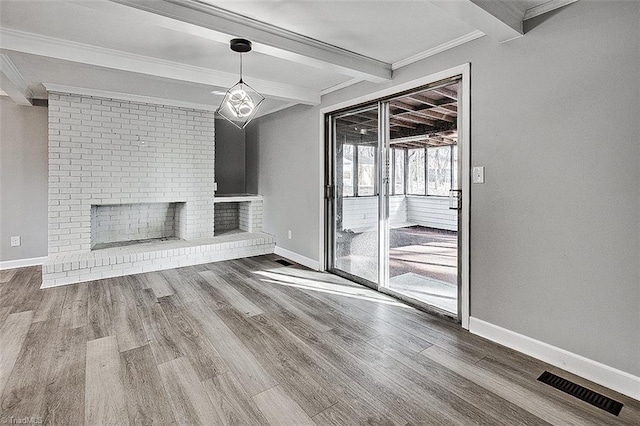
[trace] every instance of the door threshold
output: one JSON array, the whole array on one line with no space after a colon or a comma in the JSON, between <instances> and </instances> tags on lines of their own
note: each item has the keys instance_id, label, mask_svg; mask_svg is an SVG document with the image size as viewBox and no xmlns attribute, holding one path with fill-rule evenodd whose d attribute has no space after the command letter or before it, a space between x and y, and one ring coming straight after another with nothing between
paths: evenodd
<instances>
[{"instance_id":1,"label":"door threshold","mask_svg":"<svg viewBox=\"0 0 640 426\"><path fill-rule=\"evenodd\" d=\"M432 305L428 304L407 296L399 292L379 286L378 291L397 299L408 305L426 313L436 316L456 324L461 324L456 314L450 312Z\"/></svg>"}]
</instances>

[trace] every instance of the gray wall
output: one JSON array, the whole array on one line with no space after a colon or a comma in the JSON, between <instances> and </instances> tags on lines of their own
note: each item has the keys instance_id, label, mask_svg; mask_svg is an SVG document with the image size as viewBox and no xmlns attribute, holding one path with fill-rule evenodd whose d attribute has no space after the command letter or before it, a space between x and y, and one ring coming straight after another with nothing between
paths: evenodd
<instances>
[{"instance_id":1,"label":"gray wall","mask_svg":"<svg viewBox=\"0 0 640 426\"><path fill-rule=\"evenodd\" d=\"M318 221L320 220L319 183L320 160L318 154L318 107L301 106L292 108L260 118L257 124L250 123L247 129L247 190L264 195L264 231L275 235L277 245L312 259L318 259ZM292 230L292 240L287 239L287 231Z\"/></svg>"},{"instance_id":2,"label":"gray wall","mask_svg":"<svg viewBox=\"0 0 640 426\"><path fill-rule=\"evenodd\" d=\"M217 118L215 120L216 137L215 158L215 177L218 187L216 194L220 195L246 192L245 173L245 131L239 129L226 120Z\"/></svg>"},{"instance_id":3,"label":"gray wall","mask_svg":"<svg viewBox=\"0 0 640 426\"><path fill-rule=\"evenodd\" d=\"M47 256L47 143L48 139L47 124L47 107L26 107L17 105L8 97L0 97L0 262L14 260ZM21 236L21 247L10 247L10 236Z\"/></svg>"},{"instance_id":4,"label":"gray wall","mask_svg":"<svg viewBox=\"0 0 640 426\"><path fill-rule=\"evenodd\" d=\"M362 83L325 96L320 107L297 106L262 118L247 133L248 180L265 196L264 230L277 236L278 246L320 261L318 220L321 212L317 193L322 184L318 176L320 159L318 133L320 108L465 63L471 62L472 108L472 164L486 166L486 184L471 187L471 315L475 317L635 375L640 375L640 66L640 2L597 2L584 0L529 22L527 36L501 45L485 37L396 71L392 82L384 85ZM286 238L287 229L293 229L293 241Z\"/></svg>"}]
</instances>

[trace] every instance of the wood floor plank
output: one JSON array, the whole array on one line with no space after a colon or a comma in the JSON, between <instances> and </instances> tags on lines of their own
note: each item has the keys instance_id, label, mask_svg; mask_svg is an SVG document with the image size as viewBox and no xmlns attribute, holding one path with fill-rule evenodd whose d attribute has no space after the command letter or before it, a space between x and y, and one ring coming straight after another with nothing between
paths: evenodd
<instances>
[{"instance_id":1,"label":"wood floor plank","mask_svg":"<svg viewBox=\"0 0 640 426\"><path fill-rule=\"evenodd\" d=\"M483 410L493 418L488 423L495 424L518 425L535 425L548 424L520 407L490 392L480 386L449 370L421 355L385 336L370 340L369 344L401 363L410 369L410 380L418 382L426 380L438 385L437 393L448 389L475 407ZM405 369L404 376L408 375Z\"/></svg>"},{"instance_id":2,"label":"wood floor plank","mask_svg":"<svg viewBox=\"0 0 640 426\"><path fill-rule=\"evenodd\" d=\"M58 326L59 318L36 323L32 323L22 345L22 349L15 363L10 376L3 391L1 405L4 416L12 416L16 418L33 417L44 417L44 403L49 371L52 365L51 360L55 357L57 343L62 337Z\"/></svg>"},{"instance_id":3,"label":"wood floor plank","mask_svg":"<svg viewBox=\"0 0 640 426\"><path fill-rule=\"evenodd\" d=\"M177 423L169 404L169 400L166 393L151 350L149 346L145 345L120 353L123 381L126 391L126 403L130 425L168 425Z\"/></svg>"},{"instance_id":4,"label":"wood floor plank","mask_svg":"<svg viewBox=\"0 0 640 426\"><path fill-rule=\"evenodd\" d=\"M252 399L245 392L233 373L230 371L203 382L203 384L223 425L239 425L257 426L266 424L267 420L262 413L256 406Z\"/></svg>"},{"instance_id":5,"label":"wood floor plank","mask_svg":"<svg viewBox=\"0 0 640 426\"><path fill-rule=\"evenodd\" d=\"M177 269L164 270L159 272L175 292L173 293L184 303L188 305L190 303L202 300L200 293L192 283L193 277L196 273L190 268L181 268Z\"/></svg>"},{"instance_id":6,"label":"wood floor plank","mask_svg":"<svg viewBox=\"0 0 640 426\"><path fill-rule=\"evenodd\" d=\"M435 330L428 327L428 321L423 321L417 310L400 304L389 305L385 303L380 303L373 299L361 299L325 293L322 297L337 304L344 310L345 315L355 317L362 321L374 324L382 334L388 335L405 336L406 341L412 336L425 342L447 348L450 352L455 353L471 362L476 362L483 358L487 353L486 349L481 349L466 341L464 337L457 335L452 336L441 329ZM416 319L412 317L415 313Z\"/></svg>"},{"instance_id":7,"label":"wood floor plank","mask_svg":"<svg viewBox=\"0 0 640 426\"><path fill-rule=\"evenodd\" d=\"M113 329L118 341L118 346L120 351L125 351L142 346L147 344L147 337L141 320L138 313L133 292L127 282L130 277L123 277L121 285L114 281L110 283L109 291L111 296L112 304L112 319Z\"/></svg>"},{"instance_id":8,"label":"wood floor plank","mask_svg":"<svg viewBox=\"0 0 640 426\"><path fill-rule=\"evenodd\" d=\"M88 321L87 336L88 340L98 339L112 335L113 331L113 325L112 321L113 315L113 303L110 291L110 283L114 279L105 279L92 282L89 286L88 309Z\"/></svg>"},{"instance_id":9,"label":"wood floor plank","mask_svg":"<svg viewBox=\"0 0 640 426\"><path fill-rule=\"evenodd\" d=\"M277 325L281 333L286 331L300 340L293 340L296 344L289 352L298 354L293 359L305 360L303 365L308 365L318 372L322 386L326 389L331 389L331 393L340 401L348 401L352 413L360 413L353 416L353 421L363 424L371 422L382 424L391 424L404 425L407 421L396 411L384 410L380 398L374 395L381 390L378 383L373 379L376 375L372 369L364 371L357 365L362 363L353 357L347 359L328 344L325 344L324 339L330 332L320 333L302 321L288 321ZM361 380L366 381L375 392L370 392L360 385ZM262 316L255 316L250 321L259 321ZM292 340L290 336L282 340ZM264 362L266 356L260 359ZM288 387L295 389L295 385ZM277 324L273 323L270 328Z\"/></svg>"},{"instance_id":10,"label":"wood floor plank","mask_svg":"<svg viewBox=\"0 0 640 426\"><path fill-rule=\"evenodd\" d=\"M124 425L129 424L126 404L124 397L126 393L121 374L120 357L116 336L108 336L87 342L86 347L85 411L85 425L103 424Z\"/></svg>"},{"instance_id":11,"label":"wood floor plank","mask_svg":"<svg viewBox=\"0 0 640 426\"><path fill-rule=\"evenodd\" d=\"M253 399L268 421L271 426L288 426L292 425L303 426L314 426L316 425L310 417L305 412L283 389L280 385L253 396Z\"/></svg>"},{"instance_id":12,"label":"wood floor plank","mask_svg":"<svg viewBox=\"0 0 640 426\"><path fill-rule=\"evenodd\" d=\"M269 374L253 354L214 311L202 303L198 303L191 306L192 317L199 325L201 329L232 371L245 392L250 396L257 394L278 384L276 380Z\"/></svg>"},{"instance_id":13,"label":"wood floor plank","mask_svg":"<svg viewBox=\"0 0 640 426\"><path fill-rule=\"evenodd\" d=\"M487 390L519 406L545 421L554 424L565 424L576 425L595 424L580 416L573 415L546 398L526 391L526 389L495 373L485 370L459 358L436 346L433 346L424 350L421 354L477 384Z\"/></svg>"},{"instance_id":14,"label":"wood floor plank","mask_svg":"<svg viewBox=\"0 0 640 426\"><path fill-rule=\"evenodd\" d=\"M191 284L197 291L202 301L213 310L229 307L225 297L203 277L200 275L201 269L197 275L192 277Z\"/></svg>"},{"instance_id":15,"label":"wood floor plank","mask_svg":"<svg viewBox=\"0 0 640 426\"><path fill-rule=\"evenodd\" d=\"M27 281L20 281L21 276L17 273L11 281L3 286L3 290L5 290L12 295L11 305L13 305L13 313L25 311L34 311L35 315L44 295L44 291L39 289L42 282L42 276L35 267L27 269L34 269L33 273Z\"/></svg>"},{"instance_id":16,"label":"wood floor plank","mask_svg":"<svg viewBox=\"0 0 640 426\"><path fill-rule=\"evenodd\" d=\"M330 311L321 309L316 311L303 303L299 299L292 297L276 285L266 282L262 282L258 281L254 278L242 278L237 276L233 278L229 278L229 281L234 283L237 289L244 294L247 298L251 299L265 311L278 316L279 321L303 321L313 328L321 332L329 331L339 320L331 315ZM367 333L370 329L361 329L360 332Z\"/></svg>"},{"instance_id":17,"label":"wood floor plank","mask_svg":"<svg viewBox=\"0 0 640 426\"><path fill-rule=\"evenodd\" d=\"M638 425L640 402L616 393L527 356L471 334L448 321L420 312L387 296L337 277L295 265L286 267L274 262L279 256L271 255L175 269L156 273L114 278L41 291L41 267L18 268L0 286L0 417L41 417L47 424L269 424L290 424L363 425L481 424L502 425ZM535 380L546 369L625 403L618 418Z\"/></svg>"},{"instance_id":18,"label":"wood floor plank","mask_svg":"<svg viewBox=\"0 0 640 426\"><path fill-rule=\"evenodd\" d=\"M610 414L568 394L554 389L549 389L548 385L522 374L522 371L514 368L510 365L489 355L475 365L479 368L498 375L523 388L529 393L533 395L537 395L562 408L567 412L584 419L584 424L607 424L614 426L625 424L623 419L615 418Z\"/></svg>"},{"instance_id":19,"label":"wood floor plank","mask_svg":"<svg viewBox=\"0 0 640 426\"><path fill-rule=\"evenodd\" d=\"M195 371L189 361L186 357L181 357L158 365L158 369L168 395L175 417L179 424L188 425L212 425L223 424L206 392Z\"/></svg>"},{"instance_id":20,"label":"wood floor plank","mask_svg":"<svg viewBox=\"0 0 640 426\"><path fill-rule=\"evenodd\" d=\"M10 281L18 270L19 269L8 269L6 270L0 270L0 283L6 283Z\"/></svg>"},{"instance_id":21,"label":"wood floor plank","mask_svg":"<svg viewBox=\"0 0 640 426\"><path fill-rule=\"evenodd\" d=\"M358 409L353 408L349 403L339 402L311 418L319 426L359 426L364 424L369 425L377 425L383 426L395 425L389 418L382 417L374 411L360 411L360 404L354 404ZM349 401L355 401L353 398ZM405 422L403 426L407 423Z\"/></svg>"},{"instance_id":22,"label":"wood floor plank","mask_svg":"<svg viewBox=\"0 0 640 426\"><path fill-rule=\"evenodd\" d=\"M424 418L434 424L438 423L438 417L429 415L423 411L423 404L416 404L413 396L407 394L403 387L383 373L381 368L387 360L383 354L363 342L358 336L354 336L351 331L337 327L321 335L305 333L303 329L289 328L294 333L333 367L332 375L333 390L343 396L341 400L346 402L355 412L360 413L360 422L364 423L371 417L383 423L391 423L404 426L409 418Z\"/></svg>"},{"instance_id":23,"label":"wood floor plank","mask_svg":"<svg viewBox=\"0 0 640 426\"><path fill-rule=\"evenodd\" d=\"M56 351L53 358L46 386L43 423L54 425L80 425L84 423L85 413L85 389L86 379L85 375L86 359L86 331L85 327L69 328L59 326L61 338L56 341Z\"/></svg>"},{"instance_id":24,"label":"wood floor plank","mask_svg":"<svg viewBox=\"0 0 640 426\"><path fill-rule=\"evenodd\" d=\"M68 287L69 286L63 286L40 290L39 292L42 292L42 298L35 312L33 322L38 322L62 317L61 316Z\"/></svg>"},{"instance_id":25,"label":"wood floor plank","mask_svg":"<svg viewBox=\"0 0 640 426\"><path fill-rule=\"evenodd\" d=\"M271 280L271 275L261 275L261 264L252 258L248 258L241 261L230 261L230 272L224 275L221 279L232 282L237 290L265 311L273 315L277 315L279 321L302 321L322 332L330 330L334 325L341 324L347 326L347 324L342 322L339 315L335 315L331 307L308 296L296 287L289 287L281 284L274 284L275 280ZM358 332L371 337L378 334L364 324L349 323L349 326L358 327ZM272 274L271 270L267 273Z\"/></svg>"},{"instance_id":26,"label":"wood floor plank","mask_svg":"<svg viewBox=\"0 0 640 426\"><path fill-rule=\"evenodd\" d=\"M313 416L337 402L338 398L329 386L323 386L324 381L326 385L326 376L322 375L318 364L301 350L298 345L302 343L290 334L279 333L274 324L264 315L246 317L234 310L228 309L221 309L216 312L256 356L260 355L260 362L269 373L281 384L286 385L292 398L302 407L309 416Z\"/></svg>"},{"instance_id":27,"label":"wood floor plank","mask_svg":"<svg viewBox=\"0 0 640 426\"><path fill-rule=\"evenodd\" d=\"M147 339L153 353L157 364L161 363L184 356L184 354L179 347L176 337L171 332L172 328L166 316L151 289L143 289L135 284L135 281L131 286L136 302L138 308L138 312L144 328Z\"/></svg>"},{"instance_id":28,"label":"wood floor plank","mask_svg":"<svg viewBox=\"0 0 640 426\"><path fill-rule=\"evenodd\" d=\"M422 375L415 369L410 368L405 363L385 362L376 365L381 372L401 386L411 387L417 391L413 395L420 395L420 402L413 399L413 403L420 404L421 400L424 405L429 407L429 412L433 413L439 417L439 423L464 425L473 423L509 426L515 423L511 421L505 421L503 416L479 408L466 398L464 398L449 385L443 385L428 374ZM515 424L523 424L540 425L539 420L529 423L525 421L535 417L528 415L521 418L516 419ZM391 358L397 360L396 356Z\"/></svg>"},{"instance_id":29,"label":"wood floor plank","mask_svg":"<svg viewBox=\"0 0 640 426\"><path fill-rule=\"evenodd\" d=\"M143 288L147 288L151 289L156 297L157 298L174 295L174 291L163 275L159 272L151 272L147 273L138 275L138 279L142 282Z\"/></svg>"},{"instance_id":30,"label":"wood floor plank","mask_svg":"<svg viewBox=\"0 0 640 426\"><path fill-rule=\"evenodd\" d=\"M10 279L0 287L0 306L4 307L9 306L15 307L12 313L22 312L30 309L21 309L20 305L26 294L32 297L35 296L30 294L32 287L28 285L32 277L37 274L37 269L34 267L30 267L26 268L21 268L17 269ZM32 311L35 307L31 309Z\"/></svg>"},{"instance_id":31,"label":"wood floor plank","mask_svg":"<svg viewBox=\"0 0 640 426\"><path fill-rule=\"evenodd\" d=\"M26 311L9 315L0 329L0 366L0 397L2 396L7 382L17 359L21 351L32 321L34 315L32 311Z\"/></svg>"},{"instance_id":32,"label":"wood floor plank","mask_svg":"<svg viewBox=\"0 0 640 426\"><path fill-rule=\"evenodd\" d=\"M2 326L9 315L10 315L13 308L12 306L7 306L5 307L0 307L0 328L1 330Z\"/></svg>"},{"instance_id":33,"label":"wood floor plank","mask_svg":"<svg viewBox=\"0 0 640 426\"><path fill-rule=\"evenodd\" d=\"M215 289L221 293L230 306L247 316L259 315L264 312L262 310L248 299L228 282L223 279L221 279L212 272L201 272L200 275L208 281Z\"/></svg>"},{"instance_id":34,"label":"wood floor plank","mask_svg":"<svg viewBox=\"0 0 640 426\"><path fill-rule=\"evenodd\" d=\"M340 320L333 322L343 328L350 328L362 335L364 340L368 340L379 335L385 335L393 338L417 352L422 351L433 344L384 320L384 311L380 312L377 308L373 309L369 305L364 310L358 302L359 295L344 290L353 287L353 283L345 284L341 281L328 281L323 284L323 291L313 290L313 284L315 280L322 282L327 279L326 274L313 271L302 271L306 274L298 274L310 282L309 288L299 290L306 295L304 300L314 299L320 301L322 305L316 305L316 309L329 310ZM298 298L299 292L294 292ZM386 296L382 300L389 300ZM344 292L343 296L339 295ZM324 305L324 308L319 308Z\"/></svg>"},{"instance_id":35,"label":"wood floor plank","mask_svg":"<svg viewBox=\"0 0 640 426\"><path fill-rule=\"evenodd\" d=\"M209 340L200 332L199 327L193 325L187 312L188 309L183 305L173 296L168 296L158 299L159 303L168 320L171 335L181 352L186 355L201 381L207 380L221 373L228 371L228 367Z\"/></svg>"},{"instance_id":36,"label":"wood floor plank","mask_svg":"<svg viewBox=\"0 0 640 426\"><path fill-rule=\"evenodd\" d=\"M72 328L84 327L88 325L88 310L89 284L85 282L67 286L67 291L60 319L60 326Z\"/></svg>"}]
</instances>

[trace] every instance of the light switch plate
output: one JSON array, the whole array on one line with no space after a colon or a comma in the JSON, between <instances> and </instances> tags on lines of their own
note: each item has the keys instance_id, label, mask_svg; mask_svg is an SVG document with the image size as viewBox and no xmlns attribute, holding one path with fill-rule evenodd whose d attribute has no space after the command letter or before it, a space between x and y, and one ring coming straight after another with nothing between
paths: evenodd
<instances>
[{"instance_id":1,"label":"light switch plate","mask_svg":"<svg viewBox=\"0 0 640 426\"><path fill-rule=\"evenodd\" d=\"M478 166L472 168L472 182L475 184L483 184L485 180L484 177L484 166Z\"/></svg>"}]
</instances>

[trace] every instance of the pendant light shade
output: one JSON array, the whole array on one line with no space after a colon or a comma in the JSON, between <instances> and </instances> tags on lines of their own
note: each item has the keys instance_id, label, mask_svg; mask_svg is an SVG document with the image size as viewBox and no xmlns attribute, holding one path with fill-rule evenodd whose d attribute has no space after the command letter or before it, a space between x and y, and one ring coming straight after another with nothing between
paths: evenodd
<instances>
[{"instance_id":1,"label":"pendant light shade","mask_svg":"<svg viewBox=\"0 0 640 426\"><path fill-rule=\"evenodd\" d=\"M258 108L265 98L243 81L242 76L242 54L251 51L251 42L244 39L232 39L230 45L231 49L236 52L240 53L240 78L239 82L229 89L227 91L217 111L216 112L242 130L256 115Z\"/></svg>"}]
</instances>

